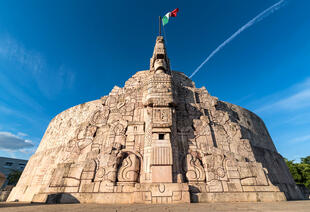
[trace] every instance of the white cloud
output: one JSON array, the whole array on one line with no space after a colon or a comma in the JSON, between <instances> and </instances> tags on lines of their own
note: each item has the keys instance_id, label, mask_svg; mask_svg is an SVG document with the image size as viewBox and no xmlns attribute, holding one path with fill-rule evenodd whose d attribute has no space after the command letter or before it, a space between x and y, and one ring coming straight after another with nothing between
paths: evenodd
<instances>
[{"instance_id":1,"label":"white cloud","mask_svg":"<svg viewBox=\"0 0 310 212\"><path fill-rule=\"evenodd\" d=\"M33 143L31 140L26 139L25 142L30 144L34 144Z\"/></svg>"},{"instance_id":2,"label":"white cloud","mask_svg":"<svg viewBox=\"0 0 310 212\"><path fill-rule=\"evenodd\" d=\"M30 148L28 149L22 149L19 151L25 154L30 155L31 155L35 153L36 149L37 148Z\"/></svg>"},{"instance_id":3,"label":"white cloud","mask_svg":"<svg viewBox=\"0 0 310 212\"><path fill-rule=\"evenodd\" d=\"M11 109L7 107L0 105L0 111L3 113L8 114L12 114L16 112Z\"/></svg>"},{"instance_id":4,"label":"white cloud","mask_svg":"<svg viewBox=\"0 0 310 212\"><path fill-rule=\"evenodd\" d=\"M12 151L16 151L28 148L32 148L34 147L33 143L29 140L25 140L22 138L9 132L0 132L0 149L5 150Z\"/></svg>"},{"instance_id":5,"label":"white cloud","mask_svg":"<svg viewBox=\"0 0 310 212\"><path fill-rule=\"evenodd\" d=\"M15 65L13 66L20 67L20 72L27 72L27 77L31 77L36 82L39 89L44 96L50 98L58 94L65 88L72 88L75 78L75 73L63 64L61 64L57 67L50 65L43 56L39 52L25 48L24 45L20 43L10 36L6 35L0 37L0 59L10 62ZM11 87L9 91L16 92L12 95L16 95L17 91L15 86L11 86L7 83L7 87ZM20 91L18 94L26 100L30 98L24 93Z\"/></svg>"},{"instance_id":6,"label":"white cloud","mask_svg":"<svg viewBox=\"0 0 310 212\"><path fill-rule=\"evenodd\" d=\"M0 83L1 81L0 87L2 91L3 89L5 93L7 98L12 97L17 100L24 105L29 107L37 111L42 111L42 107L39 103L26 93L22 87L19 87L18 81L13 78L14 79L10 79L8 74L5 73L5 70L1 70L4 72L2 73L0 73ZM1 55L0 57L1 59Z\"/></svg>"},{"instance_id":7,"label":"white cloud","mask_svg":"<svg viewBox=\"0 0 310 212\"><path fill-rule=\"evenodd\" d=\"M42 125L38 123L46 122L46 120L45 116L35 117L33 115L24 113L20 111L11 109L11 107L4 106L0 104L0 112L3 116L5 114L7 115L15 118L16 117L21 118L25 120L29 123L37 127ZM18 136L20 136L19 134ZM22 135L21 137L23 137Z\"/></svg>"},{"instance_id":8,"label":"white cloud","mask_svg":"<svg viewBox=\"0 0 310 212\"><path fill-rule=\"evenodd\" d=\"M28 135L27 134L22 132L18 132L17 135L21 137L27 137Z\"/></svg>"},{"instance_id":9,"label":"white cloud","mask_svg":"<svg viewBox=\"0 0 310 212\"><path fill-rule=\"evenodd\" d=\"M305 135L303 136L297 137L291 140L291 142L295 143L309 141L310 143L310 133L309 135Z\"/></svg>"},{"instance_id":10,"label":"white cloud","mask_svg":"<svg viewBox=\"0 0 310 212\"><path fill-rule=\"evenodd\" d=\"M34 72L38 72L42 70L42 68L45 64L45 62L42 56L37 52L33 51L29 51L21 44L11 37L7 35L7 36L2 37L0 44L0 55L11 61L16 62L20 65L25 66Z\"/></svg>"},{"instance_id":11,"label":"white cloud","mask_svg":"<svg viewBox=\"0 0 310 212\"><path fill-rule=\"evenodd\" d=\"M308 78L308 79L301 83L299 83L293 86L293 87L281 92L272 95L260 101L265 103L253 111L257 113L273 112L271 113L278 112L288 111L290 112L302 109L310 108L310 78Z\"/></svg>"},{"instance_id":12,"label":"white cloud","mask_svg":"<svg viewBox=\"0 0 310 212\"><path fill-rule=\"evenodd\" d=\"M293 110L306 107L310 107L310 87L296 93L293 95L283 99L273 104L272 106L276 106L276 107L285 109L289 110Z\"/></svg>"}]
</instances>

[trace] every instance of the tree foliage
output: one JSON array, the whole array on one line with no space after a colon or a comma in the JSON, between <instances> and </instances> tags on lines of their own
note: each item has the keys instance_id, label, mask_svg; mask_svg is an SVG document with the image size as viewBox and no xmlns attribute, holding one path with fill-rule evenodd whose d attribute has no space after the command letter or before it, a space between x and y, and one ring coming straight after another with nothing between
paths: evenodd
<instances>
[{"instance_id":1,"label":"tree foliage","mask_svg":"<svg viewBox=\"0 0 310 212\"><path fill-rule=\"evenodd\" d=\"M295 163L294 160L288 161L290 160L285 159L285 161L297 185L298 184L304 184L309 190L310 188L310 156L307 157L303 158L301 158L301 163Z\"/></svg>"},{"instance_id":2,"label":"tree foliage","mask_svg":"<svg viewBox=\"0 0 310 212\"><path fill-rule=\"evenodd\" d=\"M7 179L8 181L8 185L16 185L22 173L23 172L18 170L14 170L8 175Z\"/></svg>"},{"instance_id":3,"label":"tree foliage","mask_svg":"<svg viewBox=\"0 0 310 212\"><path fill-rule=\"evenodd\" d=\"M309 156L305 158L301 158L301 162L302 164L306 164L310 165L310 156Z\"/></svg>"}]
</instances>

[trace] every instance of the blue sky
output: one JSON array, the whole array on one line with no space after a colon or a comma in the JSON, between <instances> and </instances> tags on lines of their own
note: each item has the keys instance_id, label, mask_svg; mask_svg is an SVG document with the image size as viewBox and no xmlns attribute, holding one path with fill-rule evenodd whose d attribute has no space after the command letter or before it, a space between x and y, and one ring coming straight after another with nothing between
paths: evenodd
<instances>
[{"instance_id":1,"label":"blue sky","mask_svg":"<svg viewBox=\"0 0 310 212\"><path fill-rule=\"evenodd\" d=\"M148 68L158 30L158 16L178 7L180 11L177 17L170 21L166 28L168 54L170 58L172 69L183 72L189 76L214 49L242 26L258 14L278 1L274 0L244 0L158 1L133 0L129 1L83 1L73 0L49 1L31 0L25 1L0 1L0 156L28 159L35 151L51 119L60 112L72 106L99 98L109 93L114 85L123 86L125 81L136 72ZM217 54L192 78L198 87L205 86L212 95L229 102L239 105L255 112L264 120L279 152L290 160L310 155L310 0L287 0L285 6L243 32Z\"/></svg>"}]
</instances>

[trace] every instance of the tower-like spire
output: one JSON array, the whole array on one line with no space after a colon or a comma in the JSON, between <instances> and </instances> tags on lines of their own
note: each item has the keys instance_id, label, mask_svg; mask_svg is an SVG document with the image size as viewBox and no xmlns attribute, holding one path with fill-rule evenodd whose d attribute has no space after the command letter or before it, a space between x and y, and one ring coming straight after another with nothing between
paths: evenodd
<instances>
[{"instance_id":1,"label":"tower-like spire","mask_svg":"<svg viewBox=\"0 0 310 212\"><path fill-rule=\"evenodd\" d=\"M156 43L154 49L152 58L150 60L150 71L170 73L170 63L168 58L164 40L163 36L157 36Z\"/></svg>"}]
</instances>

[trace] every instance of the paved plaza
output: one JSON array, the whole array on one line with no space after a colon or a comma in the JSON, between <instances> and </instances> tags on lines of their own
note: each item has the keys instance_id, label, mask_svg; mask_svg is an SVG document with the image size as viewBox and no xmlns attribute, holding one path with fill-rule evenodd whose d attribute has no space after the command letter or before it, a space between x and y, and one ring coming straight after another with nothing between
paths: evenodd
<instances>
[{"instance_id":1,"label":"paved plaza","mask_svg":"<svg viewBox=\"0 0 310 212\"><path fill-rule=\"evenodd\" d=\"M41 212L63 212L61 211L70 212L101 212L105 211L110 212L145 212L143 211L153 212L157 211L164 212L170 212L175 211L179 212L186 211L192 211L196 212L207 211L256 211L265 211L263 212L272 211L272 212L279 211L310 212L310 199L305 201L272 202L264 203L261 202L257 203L208 203L186 204L155 205L147 204L134 204L114 205L92 204L40 204L18 203L0 203L0 212L26 212L30 211Z\"/></svg>"}]
</instances>

